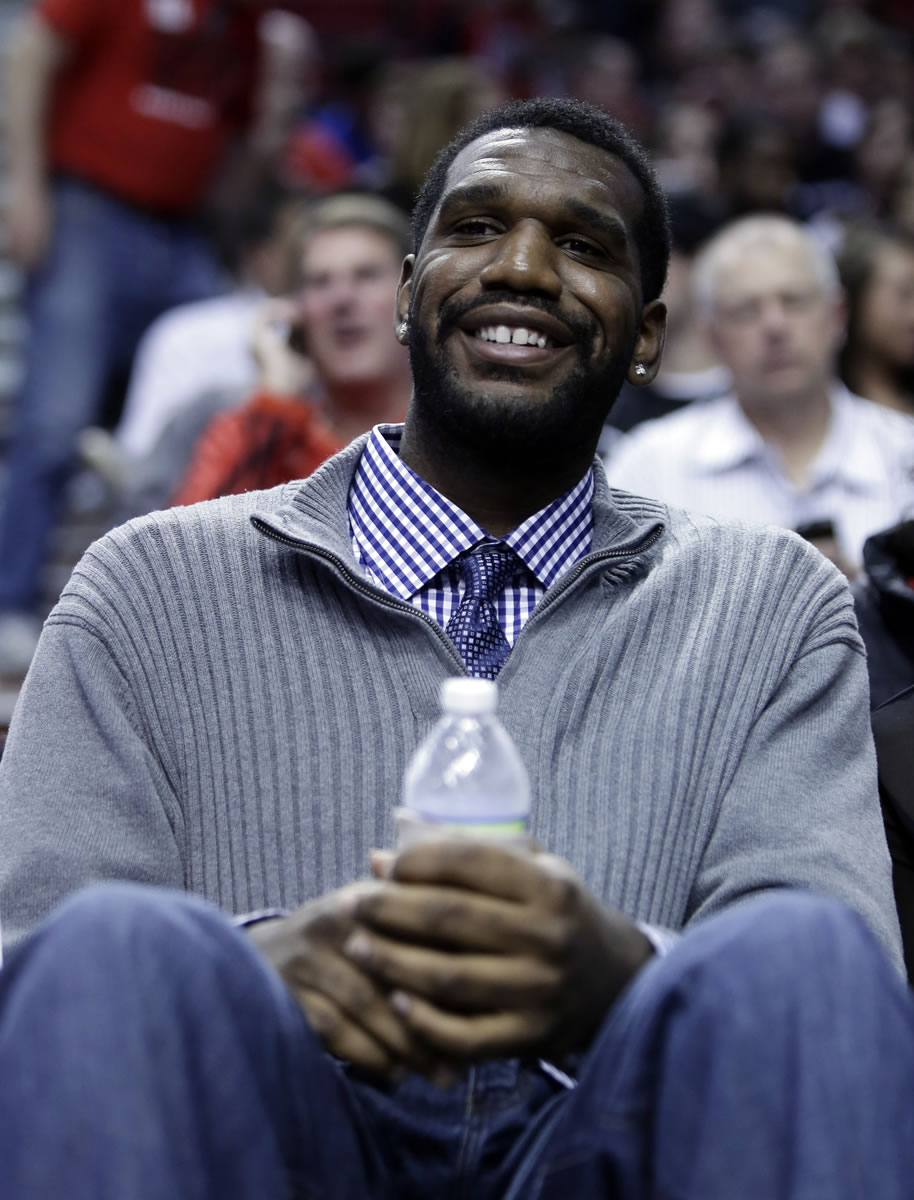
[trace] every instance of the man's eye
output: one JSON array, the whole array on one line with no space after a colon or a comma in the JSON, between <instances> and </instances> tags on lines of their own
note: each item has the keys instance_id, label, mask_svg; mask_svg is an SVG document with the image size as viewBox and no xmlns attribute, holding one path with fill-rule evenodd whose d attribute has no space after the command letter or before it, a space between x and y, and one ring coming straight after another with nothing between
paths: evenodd
<instances>
[{"instance_id":1,"label":"man's eye","mask_svg":"<svg viewBox=\"0 0 914 1200\"><path fill-rule=\"evenodd\" d=\"M586 239L578 237L567 237L562 240L561 247L576 255L595 257L604 255L602 249L594 243Z\"/></svg>"},{"instance_id":2,"label":"man's eye","mask_svg":"<svg viewBox=\"0 0 914 1200\"><path fill-rule=\"evenodd\" d=\"M469 236L481 236L491 232L495 229L492 222L488 220L480 218L472 218L463 220L457 223L454 228L454 232L460 235Z\"/></svg>"},{"instance_id":3,"label":"man's eye","mask_svg":"<svg viewBox=\"0 0 914 1200\"><path fill-rule=\"evenodd\" d=\"M787 311L798 312L804 312L812 307L816 297L810 293L793 293L785 296L784 301L784 306Z\"/></svg>"}]
</instances>

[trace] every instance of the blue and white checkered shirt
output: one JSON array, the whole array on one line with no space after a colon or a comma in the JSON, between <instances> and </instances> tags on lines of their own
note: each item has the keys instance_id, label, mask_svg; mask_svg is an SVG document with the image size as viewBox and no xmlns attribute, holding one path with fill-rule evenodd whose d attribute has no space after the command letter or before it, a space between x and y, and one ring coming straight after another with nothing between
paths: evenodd
<instances>
[{"instance_id":1,"label":"blue and white checkered shirt","mask_svg":"<svg viewBox=\"0 0 914 1200\"><path fill-rule=\"evenodd\" d=\"M399 458L402 425L377 425L372 431L351 485L348 502L349 522L354 554L369 579L397 597L412 602L444 628L461 598L465 585L456 558L481 542L501 540L516 553L528 570L510 581L496 604L498 619L510 646L546 590L591 549L593 523L592 504L594 481L590 470L578 484L500 539L495 539L454 504L422 479Z\"/></svg>"}]
</instances>

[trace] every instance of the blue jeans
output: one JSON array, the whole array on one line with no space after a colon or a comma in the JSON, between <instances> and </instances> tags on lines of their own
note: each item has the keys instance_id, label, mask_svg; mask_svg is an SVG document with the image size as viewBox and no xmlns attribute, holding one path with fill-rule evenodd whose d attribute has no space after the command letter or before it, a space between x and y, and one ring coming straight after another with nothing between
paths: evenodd
<instances>
[{"instance_id":1,"label":"blue jeans","mask_svg":"<svg viewBox=\"0 0 914 1200\"><path fill-rule=\"evenodd\" d=\"M27 611L36 604L40 571L47 552L79 432L98 419L106 385L114 372L127 369L141 334L154 318L174 305L215 294L224 288L224 277L197 230L187 222L171 221L145 214L77 180L65 179L53 186L54 229L47 257L26 285L25 307L29 328L23 384L14 407L5 500L0 513L0 611Z\"/></svg>"},{"instance_id":2,"label":"blue jeans","mask_svg":"<svg viewBox=\"0 0 914 1200\"><path fill-rule=\"evenodd\" d=\"M855 915L837 904L794 892L759 898L695 928L666 958L649 964L617 1003L585 1059L577 1089L567 1092L535 1066L496 1061L478 1066L450 1091L438 1091L417 1077L391 1088L374 1085L323 1053L290 993L246 938L208 905L179 894L124 885L106 885L83 892L59 908L0 970L0 1175L4 1200L63 1195L74 1200L270 1200L292 1196L324 1200L457 1200L589 1200L593 1198L900 1200L914 1189L914 1016L909 995Z\"/></svg>"}]
</instances>

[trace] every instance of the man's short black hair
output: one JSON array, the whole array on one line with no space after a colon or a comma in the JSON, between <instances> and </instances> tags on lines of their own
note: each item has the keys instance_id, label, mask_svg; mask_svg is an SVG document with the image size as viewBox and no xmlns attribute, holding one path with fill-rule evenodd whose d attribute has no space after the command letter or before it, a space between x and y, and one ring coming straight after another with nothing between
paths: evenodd
<instances>
[{"instance_id":1,"label":"man's short black hair","mask_svg":"<svg viewBox=\"0 0 914 1200\"><path fill-rule=\"evenodd\" d=\"M642 298L645 303L658 297L665 282L670 250L669 218L665 197L645 150L622 123L597 107L585 102L562 98L536 98L530 100L512 101L488 111L469 124L441 151L429 171L416 199L412 218L414 242L417 253L444 188L448 170L459 152L472 142L489 133L508 128L549 128L568 134L608 152L623 161L640 185L644 199L642 213L633 231L640 259Z\"/></svg>"}]
</instances>

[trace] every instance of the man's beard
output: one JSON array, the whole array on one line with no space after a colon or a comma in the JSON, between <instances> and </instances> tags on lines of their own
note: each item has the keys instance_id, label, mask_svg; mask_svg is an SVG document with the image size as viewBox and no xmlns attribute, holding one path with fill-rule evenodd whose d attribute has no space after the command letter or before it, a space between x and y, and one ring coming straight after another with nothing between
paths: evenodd
<instances>
[{"instance_id":1,"label":"man's beard","mask_svg":"<svg viewBox=\"0 0 914 1200\"><path fill-rule=\"evenodd\" d=\"M433 438L441 450L452 455L467 453L476 461L488 461L497 466L553 466L581 455L582 449L595 450L603 423L625 379L635 343L620 348L603 369L593 368L594 326L581 319L571 326L567 318L562 318L574 336L576 363L552 392L537 400L530 395L529 377L522 367L491 365L488 379L500 385L497 392L487 391L485 380L472 387L465 384L448 356L444 344L468 309L444 306L437 342L433 343L413 313L410 322L409 351L414 386L413 408L425 438ZM517 295L487 296L486 306L506 300L516 305ZM551 312L552 306L534 299L526 301L531 308ZM504 385L518 383L517 395L512 395Z\"/></svg>"}]
</instances>

